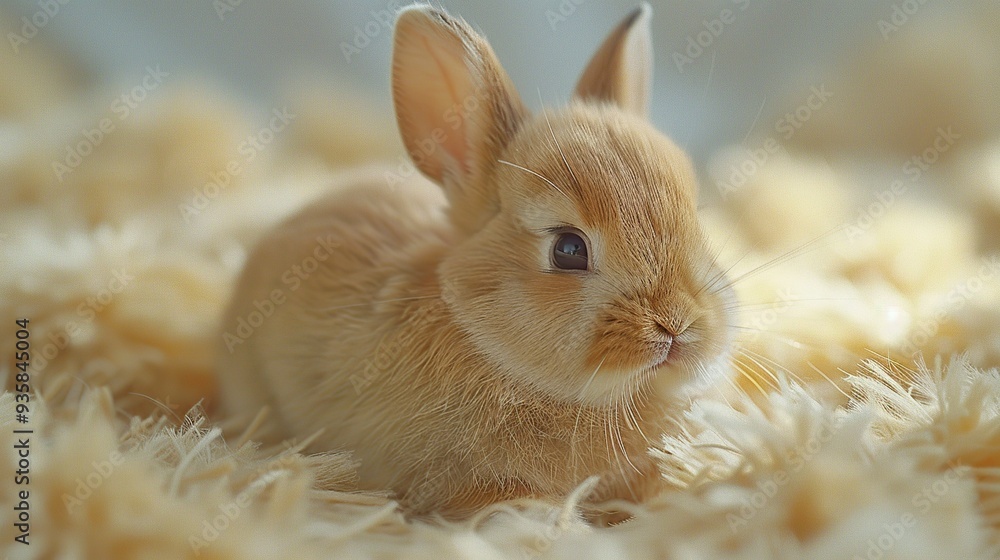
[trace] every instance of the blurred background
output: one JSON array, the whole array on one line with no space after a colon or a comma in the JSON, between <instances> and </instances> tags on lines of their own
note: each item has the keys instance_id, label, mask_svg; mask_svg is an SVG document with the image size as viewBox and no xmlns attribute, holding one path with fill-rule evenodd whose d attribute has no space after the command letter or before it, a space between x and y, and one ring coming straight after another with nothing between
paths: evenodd
<instances>
[{"instance_id":1,"label":"blurred background","mask_svg":"<svg viewBox=\"0 0 1000 560\"><path fill-rule=\"evenodd\" d=\"M779 116L801 104L810 88L824 84L835 92L831 104L852 105L855 116L872 96L899 114L899 121L926 116L929 103L982 104L996 100L1000 14L994 0L874 0L863 2L764 0L652 0L656 73L652 119L703 162L722 145L740 142L755 133L766 134ZM266 112L302 83L327 83L361 92L385 111L390 111L388 87L392 13L408 0L291 0L280 2L253 0L92 0L22 0L6 4L5 35L22 32L23 23L51 4L52 17L36 17L38 36L20 45L19 51L55 48L66 73L60 78L85 83L130 83L155 64L177 77L203 80L234 93ZM585 62L611 27L637 5L634 0L449 0L439 4L472 22L486 34L529 105L565 100ZM890 61L911 34L918 36L923 58ZM854 68L863 63L873 72L858 83L843 83L844 68ZM929 84L921 65L956 74L949 83ZM890 131L872 126L869 141L884 147ZM18 101L26 107L8 107L8 113L43 104L37 95ZM828 129L822 139L826 146L835 139ZM827 119L835 121L843 115L829 109ZM919 29L938 29L928 36ZM799 142L820 140L802 137Z\"/></svg>"}]
</instances>

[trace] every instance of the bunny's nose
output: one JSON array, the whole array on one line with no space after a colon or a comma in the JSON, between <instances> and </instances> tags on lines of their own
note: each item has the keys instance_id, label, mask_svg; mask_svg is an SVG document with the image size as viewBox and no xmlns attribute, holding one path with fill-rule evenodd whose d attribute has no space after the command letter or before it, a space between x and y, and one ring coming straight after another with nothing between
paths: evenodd
<instances>
[{"instance_id":1,"label":"bunny's nose","mask_svg":"<svg viewBox=\"0 0 1000 560\"><path fill-rule=\"evenodd\" d=\"M660 318L654 319L654 329L655 331L661 339L667 339L671 340L675 337L679 336L683 331L683 328L676 328L669 322Z\"/></svg>"},{"instance_id":2,"label":"bunny's nose","mask_svg":"<svg viewBox=\"0 0 1000 560\"><path fill-rule=\"evenodd\" d=\"M678 346L675 342L673 336L669 334L663 333L661 337L657 341L653 343L653 368L673 360L671 359L677 356Z\"/></svg>"}]
</instances>

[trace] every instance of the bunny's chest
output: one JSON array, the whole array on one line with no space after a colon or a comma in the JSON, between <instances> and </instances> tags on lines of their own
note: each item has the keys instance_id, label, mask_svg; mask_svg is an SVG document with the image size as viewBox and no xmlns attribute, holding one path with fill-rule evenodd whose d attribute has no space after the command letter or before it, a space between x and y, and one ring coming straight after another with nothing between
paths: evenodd
<instances>
[{"instance_id":1,"label":"bunny's chest","mask_svg":"<svg viewBox=\"0 0 1000 560\"><path fill-rule=\"evenodd\" d=\"M659 406L636 409L593 407L583 407L543 401L510 399L505 402L496 402L490 418L475 432L479 434L478 444L484 451L482 461L491 470L524 481L531 486L557 487L567 492L589 476L599 475L603 478L645 477L656 468L649 458L648 449L659 441L668 424Z\"/></svg>"}]
</instances>

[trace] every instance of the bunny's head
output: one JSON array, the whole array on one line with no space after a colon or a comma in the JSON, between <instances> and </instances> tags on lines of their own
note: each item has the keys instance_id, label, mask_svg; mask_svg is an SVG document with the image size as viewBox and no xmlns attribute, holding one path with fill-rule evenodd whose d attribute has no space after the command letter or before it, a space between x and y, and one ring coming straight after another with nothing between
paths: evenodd
<instances>
[{"instance_id":1,"label":"bunny's head","mask_svg":"<svg viewBox=\"0 0 1000 560\"><path fill-rule=\"evenodd\" d=\"M525 107L487 42L464 22L431 7L419 5L401 11L395 33L393 64L393 95L401 135L415 165L446 192L456 242L438 269L445 301L459 326L499 373L535 387L554 399L600 405L643 391L668 391L697 376L706 376L729 345L730 288L709 249L696 212L697 180L685 152L649 124L646 118L651 84L650 8L645 5L630 15L610 34L583 72L571 103L565 108L533 115Z\"/></svg>"}]
</instances>

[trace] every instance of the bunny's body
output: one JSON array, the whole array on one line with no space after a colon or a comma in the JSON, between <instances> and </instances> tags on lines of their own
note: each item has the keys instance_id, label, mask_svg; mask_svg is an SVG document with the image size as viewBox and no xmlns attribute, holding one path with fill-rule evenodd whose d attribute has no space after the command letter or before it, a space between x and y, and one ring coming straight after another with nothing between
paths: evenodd
<instances>
[{"instance_id":1,"label":"bunny's body","mask_svg":"<svg viewBox=\"0 0 1000 560\"><path fill-rule=\"evenodd\" d=\"M662 489L662 481L647 451L665 430L680 388L696 377L711 375L728 346L727 311L732 295L708 251L695 213L696 182L686 155L642 119L648 87L648 8L634 13L609 38L586 71L570 107L535 117L528 115L485 41L460 21L425 6L405 9L397 23L393 89L402 136L419 170L432 180L387 169L363 172L278 227L252 253L224 321L221 375L225 405L239 411L270 405L285 436L305 437L323 429L314 449L351 449L359 460L363 488L394 490L409 511L462 515L497 500L529 495L562 497L590 475L602 476L594 501L617 498L638 502ZM261 308L266 299L274 309L247 338L233 339L232 328Z\"/></svg>"}]
</instances>

